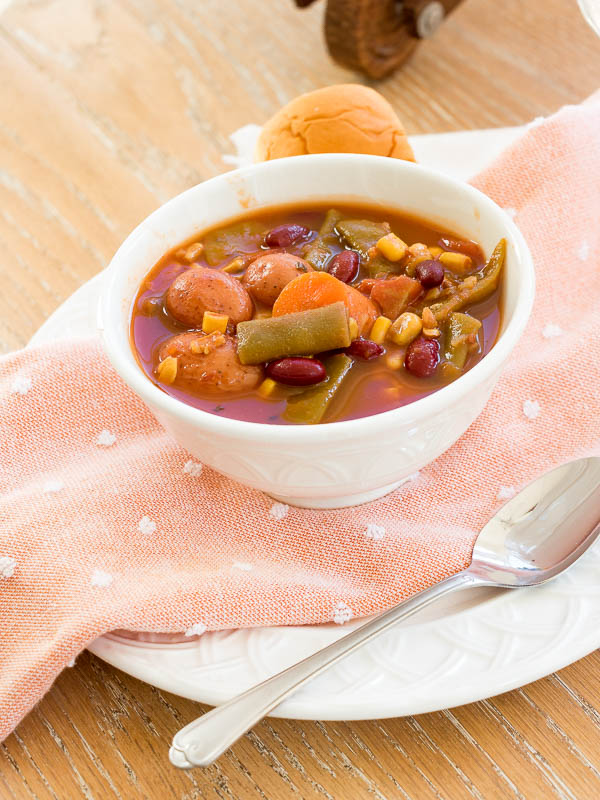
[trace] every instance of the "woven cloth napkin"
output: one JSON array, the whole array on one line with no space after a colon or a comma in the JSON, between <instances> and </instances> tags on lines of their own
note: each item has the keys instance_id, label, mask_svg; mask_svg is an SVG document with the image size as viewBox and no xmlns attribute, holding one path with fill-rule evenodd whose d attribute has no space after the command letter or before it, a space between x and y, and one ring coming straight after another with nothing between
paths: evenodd
<instances>
[{"instance_id":1,"label":"woven cloth napkin","mask_svg":"<svg viewBox=\"0 0 600 800\"><path fill-rule=\"evenodd\" d=\"M559 462L600 451L600 134L600 92L579 107L568 107L531 128L474 183L514 215L532 250L537 272L537 296L531 321L486 409L459 442L407 484L381 500L350 509L327 511L288 508L262 493L236 484L192 459L164 431L112 371L96 339L59 342L10 354L0 360L0 733L3 738L48 689L57 675L94 638L114 628L150 631L184 631L189 635L235 627L346 621L384 609L468 565L476 533L489 516L524 483Z\"/></svg>"}]
</instances>

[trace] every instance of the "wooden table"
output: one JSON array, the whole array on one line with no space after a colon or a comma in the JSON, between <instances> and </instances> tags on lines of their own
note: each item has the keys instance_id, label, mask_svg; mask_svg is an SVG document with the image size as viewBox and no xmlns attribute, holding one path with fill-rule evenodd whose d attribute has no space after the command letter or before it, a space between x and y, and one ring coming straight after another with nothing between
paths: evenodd
<instances>
[{"instance_id":1,"label":"wooden table","mask_svg":"<svg viewBox=\"0 0 600 800\"><path fill-rule=\"evenodd\" d=\"M260 123L296 93L358 77L330 62L320 32L322 4L300 13L284 0L21 0L1 0L0 179L0 350L22 347L43 320L82 283L103 268L124 236L155 207L178 192L225 169L221 155L232 150L227 134L248 122ZM579 800L600 797L600 657L598 653L523 689L472 705L413 718L353 723L265 721L212 768L183 773L168 765L167 748L173 732L200 712L198 705L155 689L117 671L86 653L59 677L51 691L0 748L0 798L181 798L353 798L447 798L569 798ZM579 15L574 0L466 0L431 40L422 44L406 68L377 87L392 101L411 133L518 124L584 98L600 85L600 44Z\"/></svg>"}]
</instances>

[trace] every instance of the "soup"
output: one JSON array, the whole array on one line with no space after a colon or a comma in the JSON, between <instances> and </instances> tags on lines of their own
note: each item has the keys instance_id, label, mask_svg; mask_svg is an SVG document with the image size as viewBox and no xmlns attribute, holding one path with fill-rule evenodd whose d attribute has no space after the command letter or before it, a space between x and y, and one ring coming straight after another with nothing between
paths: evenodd
<instances>
[{"instance_id":1,"label":"soup","mask_svg":"<svg viewBox=\"0 0 600 800\"><path fill-rule=\"evenodd\" d=\"M215 415L269 424L313 424L347 420L384 412L416 401L460 377L491 350L500 328L501 280L506 242L500 241L487 262L479 245L422 221L377 207L339 204L334 208L319 205L283 207L252 213L206 231L166 253L144 279L134 303L131 324L132 347L149 379L178 400Z\"/></svg>"}]
</instances>

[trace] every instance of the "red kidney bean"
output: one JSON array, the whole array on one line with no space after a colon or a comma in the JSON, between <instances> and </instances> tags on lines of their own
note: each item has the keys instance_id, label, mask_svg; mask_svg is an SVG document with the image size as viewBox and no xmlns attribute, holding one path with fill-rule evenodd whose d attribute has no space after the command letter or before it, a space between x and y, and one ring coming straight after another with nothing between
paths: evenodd
<instances>
[{"instance_id":1,"label":"red kidney bean","mask_svg":"<svg viewBox=\"0 0 600 800\"><path fill-rule=\"evenodd\" d=\"M428 289L439 286L444 281L444 266L437 260L427 260L418 264L415 271L416 278L420 281L424 288Z\"/></svg>"},{"instance_id":2,"label":"red kidney bean","mask_svg":"<svg viewBox=\"0 0 600 800\"><path fill-rule=\"evenodd\" d=\"M439 362L440 345L436 339L427 339L423 337L419 337L410 344L407 349L405 359L405 368L413 375L419 378L423 378L431 376L435 371Z\"/></svg>"},{"instance_id":3,"label":"red kidney bean","mask_svg":"<svg viewBox=\"0 0 600 800\"><path fill-rule=\"evenodd\" d=\"M266 245L270 247L287 247L293 244L300 239L304 237L309 233L309 229L305 226L294 224L285 224L274 228L266 234L264 240Z\"/></svg>"},{"instance_id":4,"label":"red kidney bean","mask_svg":"<svg viewBox=\"0 0 600 800\"><path fill-rule=\"evenodd\" d=\"M314 358L296 357L287 357L269 363L266 368L266 375L270 378L282 384L294 386L306 386L318 383L325 379L327 375L325 368L322 362Z\"/></svg>"},{"instance_id":5,"label":"red kidney bean","mask_svg":"<svg viewBox=\"0 0 600 800\"><path fill-rule=\"evenodd\" d=\"M479 261L483 260L483 254L479 245L475 242L468 240L460 240L448 237L442 237L439 241L439 245L445 249L450 251L457 252L467 255L476 263Z\"/></svg>"},{"instance_id":6,"label":"red kidney bean","mask_svg":"<svg viewBox=\"0 0 600 800\"><path fill-rule=\"evenodd\" d=\"M353 340L350 346L345 351L347 355L365 360L371 360L380 356L384 353L384 347L370 340L360 337Z\"/></svg>"},{"instance_id":7,"label":"red kidney bean","mask_svg":"<svg viewBox=\"0 0 600 800\"><path fill-rule=\"evenodd\" d=\"M327 267L327 271L333 276L345 283L350 283L355 279L358 274L360 263L360 258L357 252L350 250L345 250L335 255L330 261Z\"/></svg>"}]
</instances>

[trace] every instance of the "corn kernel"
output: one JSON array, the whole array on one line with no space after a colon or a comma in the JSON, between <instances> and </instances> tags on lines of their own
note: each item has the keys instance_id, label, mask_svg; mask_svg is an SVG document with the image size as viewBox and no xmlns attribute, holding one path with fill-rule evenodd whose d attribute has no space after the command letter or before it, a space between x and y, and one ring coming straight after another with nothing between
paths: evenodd
<instances>
[{"instance_id":1,"label":"corn kernel","mask_svg":"<svg viewBox=\"0 0 600 800\"><path fill-rule=\"evenodd\" d=\"M244 259L238 256L221 269L222 271L228 273L237 273L241 271L244 267Z\"/></svg>"},{"instance_id":2,"label":"corn kernel","mask_svg":"<svg viewBox=\"0 0 600 800\"><path fill-rule=\"evenodd\" d=\"M203 332L207 334L215 332L225 333L229 319L227 315L214 314L213 312L205 311L203 315L202 328Z\"/></svg>"},{"instance_id":3,"label":"corn kernel","mask_svg":"<svg viewBox=\"0 0 600 800\"><path fill-rule=\"evenodd\" d=\"M441 247L437 246L430 246L429 248L432 258L436 258L438 257L444 252Z\"/></svg>"},{"instance_id":4,"label":"corn kernel","mask_svg":"<svg viewBox=\"0 0 600 800\"><path fill-rule=\"evenodd\" d=\"M191 263L197 259L201 255L204 250L204 244L200 242L195 242L184 249L178 250L176 254L177 258L186 262Z\"/></svg>"},{"instance_id":5,"label":"corn kernel","mask_svg":"<svg viewBox=\"0 0 600 800\"><path fill-rule=\"evenodd\" d=\"M378 240L376 246L379 251L384 257L393 262L402 260L408 254L408 247L406 243L393 233L390 233Z\"/></svg>"},{"instance_id":6,"label":"corn kernel","mask_svg":"<svg viewBox=\"0 0 600 800\"><path fill-rule=\"evenodd\" d=\"M397 353L391 353L386 356L386 366L391 369L396 370L400 369L403 366L404 360L402 355Z\"/></svg>"},{"instance_id":7,"label":"corn kernel","mask_svg":"<svg viewBox=\"0 0 600 800\"><path fill-rule=\"evenodd\" d=\"M411 312L403 312L395 321L392 325L388 333L388 337L395 343L401 346L405 346L409 344L420 334L422 327L422 322L419 316Z\"/></svg>"},{"instance_id":8,"label":"corn kernel","mask_svg":"<svg viewBox=\"0 0 600 800\"><path fill-rule=\"evenodd\" d=\"M378 344L383 344L389 329L391 327L392 323L390 319L384 316L379 316L374 322L369 336L370 340Z\"/></svg>"},{"instance_id":9,"label":"corn kernel","mask_svg":"<svg viewBox=\"0 0 600 800\"><path fill-rule=\"evenodd\" d=\"M469 256L461 253L449 252L442 252L439 256L439 261L446 267L457 274L462 275L469 271L472 267L472 261Z\"/></svg>"},{"instance_id":10,"label":"corn kernel","mask_svg":"<svg viewBox=\"0 0 600 800\"><path fill-rule=\"evenodd\" d=\"M270 399L279 388L277 382L270 378L265 378L258 388L258 394L265 399Z\"/></svg>"},{"instance_id":11,"label":"corn kernel","mask_svg":"<svg viewBox=\"0 0 600 800\"><path fill-rule=\"evenodd\" d=\"M157 368L157 376L160 381L168 385L172 384L176 380L178 365L177 357L167 356L164 360L160 362Z\"/></svg>"},{"instance_id":12,"label":"corn kernel","mask_svg":"<svg viewBox=\"0 0 600 800\"><path fill-rule=\"evenodd\" d=\"M351 340L358 338L359 334L359 330L357 321L353 317L349 317L348 324L349 322L349 331Z\"/></svg>"}]
</instances>

